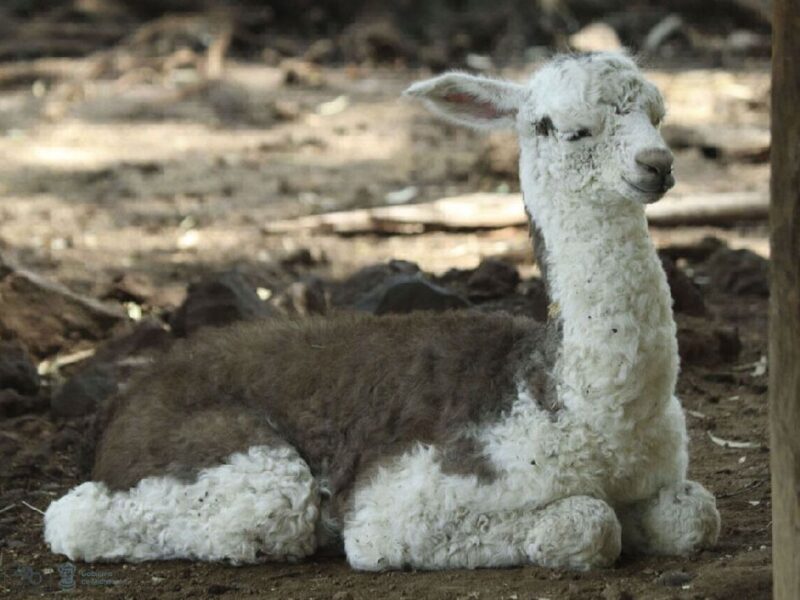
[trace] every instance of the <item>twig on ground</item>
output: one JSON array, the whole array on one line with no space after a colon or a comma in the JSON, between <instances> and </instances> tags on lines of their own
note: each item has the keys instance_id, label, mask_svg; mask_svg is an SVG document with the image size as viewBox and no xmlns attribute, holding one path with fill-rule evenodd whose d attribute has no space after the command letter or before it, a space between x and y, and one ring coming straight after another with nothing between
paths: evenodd
<instances>
[{"instance_id":1,"label":"twig on ground","mask_svg":"<svg viewBox=\"0 0 800 600\"><path fill-rule=\"evenodd\" d=\"M28 508L43 515L45 514L45 512L38 508L32 505L25 501L21 501L22 504Z\"/></svg>"},{"instance_id":2,"label":"twig on ground","mask_svg":"<svg viewBox=\"0 0 800 600\"><path fill-rule=\"evenodd\" d=\"M730 498L739 495L756 488L763 484L765 480L755 480L750 483L739 489L729 493L717 494L717 499Z\"/></svg>"}]
</instances>

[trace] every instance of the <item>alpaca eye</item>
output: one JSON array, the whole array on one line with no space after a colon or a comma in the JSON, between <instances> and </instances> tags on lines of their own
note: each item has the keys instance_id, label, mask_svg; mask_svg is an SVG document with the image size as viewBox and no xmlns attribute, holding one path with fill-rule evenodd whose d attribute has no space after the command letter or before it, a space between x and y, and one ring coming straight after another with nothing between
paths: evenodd
<instances>
[{"instance_id":1,"label":"alpaca eye","mask_svg":"<svg viewBox=\"0 0 800 600\"><path fill-rule=\"evenodd\" d=\"M555 129L553 123L549 117L545 116L540 120L534 123L534 130L536 135L545 136L549 135Z\"/></svg>"},{"instance_id":2,"label":"alpaca eye","mask_svg":"<svg viewBox=\"0 0 800 600\"><path fill-rule=\"evenodd\" d=\"M590 137L592 132L587 128L583 128L576 131L572 132L566 134L565 139L568 141L576 141L583 138Z\"/></svg>"},{"instance_id":3,"label":"alpaca eye","mask_svg":"<svg viewBox=\"0 0 800 600\"><path fill-rule=\"evenodd\" d=\"M614 108L615 110L615 114L620 116L629 114L630 110L629 109L625 109L619 105L615 105Z\"/></svg>"}]
</instances>

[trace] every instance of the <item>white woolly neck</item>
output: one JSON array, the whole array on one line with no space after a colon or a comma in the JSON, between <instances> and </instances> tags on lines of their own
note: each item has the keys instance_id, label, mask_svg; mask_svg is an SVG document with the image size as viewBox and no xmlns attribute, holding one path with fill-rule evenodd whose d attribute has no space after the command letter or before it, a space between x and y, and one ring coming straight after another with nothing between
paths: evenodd
<instances>
[{"instance_id":1,"label":"white woolly neck","mask_svg":"<svg viewBox=\"0 0 800 600\"><path fill-rule=\"evenodd\" d=\"M556 369L559 399L566 407L579 406L587 418L607 417L640 420L665 405L673 393L678 372L678 356L670 294L665 275L649 234L643 204L622 197L600 198L554 190L537 180L535 169L526 169L522 160L521 179L526 206L541 231L546 247L548 288L563 324L562 346Z\"/></svg>"}]
</instances>

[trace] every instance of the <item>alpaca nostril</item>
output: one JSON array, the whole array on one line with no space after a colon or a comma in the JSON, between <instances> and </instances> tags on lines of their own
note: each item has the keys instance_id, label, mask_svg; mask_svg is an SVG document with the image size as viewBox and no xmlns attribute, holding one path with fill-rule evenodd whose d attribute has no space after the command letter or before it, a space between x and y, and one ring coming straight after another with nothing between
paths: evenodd
<instances>
[{"instance_id":1,"label":"alpaca nostril","mask_svg":"<svg viewBox=\"0 0 800 600\"><path fill-rule=\"evenodd\" d=\"M659 172L658 169L652 166L645 163L644 163L639 162L640 165L646 172L651 173L656 175L660 173Z\"/></svg>"},{"instance_id":2,"label":"alpaca nostril","mask_svg":"<svg viewBox=\"0 0 800 600\"><path fill-rule=\"evenodd\" d=\"M643 170L650 175L656 175L665 177L671 173L673 162L673 156L668 150L660 148L650 148L637 153L635 157L636 164Z\"/></svg>"}]
</instances>

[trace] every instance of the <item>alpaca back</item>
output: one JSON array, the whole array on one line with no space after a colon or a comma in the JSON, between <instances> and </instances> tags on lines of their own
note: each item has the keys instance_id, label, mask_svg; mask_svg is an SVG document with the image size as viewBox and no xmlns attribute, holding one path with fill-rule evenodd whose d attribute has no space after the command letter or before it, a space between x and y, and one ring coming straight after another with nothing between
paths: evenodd
<instances>
[{"instance_id":1,"label":"alpaca back","mask_svg":"<svg viewBox=\"0 0 800 600\"><path fill-rule=\"evenodd\" d=\"M545 342L544 326L534 321L500 314L489 315L469 311L439 314L427 313L389 317L345 316L331 319L273 320L208 331L185 343L131 385L128 392L115 400L97 455L94 477L115 489L130 487L143 477L167 473L185 478L255 444L290 444L298 450L316 476L323 478L334 495L349 491L357 474L379 460L387 460L414 444L435 444L442 449L443 468L491 478L491 468L467 433L480 424L499 419L515 400L518 380L530 370L530 355Z\"/></svg>"}]
</instances>

